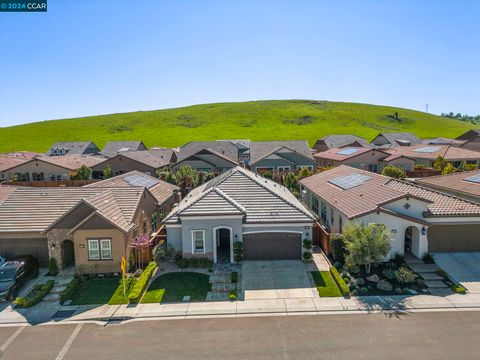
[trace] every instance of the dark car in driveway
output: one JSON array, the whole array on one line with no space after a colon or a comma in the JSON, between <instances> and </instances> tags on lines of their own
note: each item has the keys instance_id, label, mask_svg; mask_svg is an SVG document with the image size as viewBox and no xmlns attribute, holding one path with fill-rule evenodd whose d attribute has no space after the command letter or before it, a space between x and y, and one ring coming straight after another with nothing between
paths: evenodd
<instances>
[{"instance_id":1,"label":"dark car in driveway","mask_svg":"<svg viewBox=\"0 0 480 360\"><path fill-rule=\"evenodd\" d=\"M13 300L17 295L20 288L27 280L38 276L39 272L39 262L34 256L19 256L5 262L5 263L0 269L0 301Z\"/></svg>"}]
</instances>

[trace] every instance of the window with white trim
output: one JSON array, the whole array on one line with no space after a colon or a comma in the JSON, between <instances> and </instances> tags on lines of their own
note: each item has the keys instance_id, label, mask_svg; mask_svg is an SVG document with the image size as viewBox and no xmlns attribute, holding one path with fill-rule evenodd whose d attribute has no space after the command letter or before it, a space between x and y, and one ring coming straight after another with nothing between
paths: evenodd
<instances>
[{"instance_id":1,"label":"window with white trim","mask_svg":"<svg viewBox=\"0 0 480 360\"><path fill-rule=\"evenodd\" d=\"M112 256L111 239L88 239L88 260L111 260Z\"/></svg>"},{"instance_id":2,"label":"window with white trim","mask_svg":"<svg viewBox=\"0 0 480 360\"><path fill-rule=\"evenodd\" d=\"M312 197L312 209L317 215L319 212L319 202L317 198L313 196Z\"/></svg>"},{"instance_id":3,"label":"window with white trim","mask_svg":"<svg viewBox=\"0 0 480 360\"><path fill-rule=\"evenodd\" d=\"M192 252L195 253L205 253L205 231L203 230L193 230L192 233Z\"/></svg>"},{"instance_id":4,"label":"window with white trim","mask_svg":"<svg viewBox=\"0 0 480 360\"><path fill-rule=\"evenodd\" d=\"M289 166L279 166L278 165L277 170L283 172L292 170L291 169L291 167Z\"/></svg>"}]
</instances>

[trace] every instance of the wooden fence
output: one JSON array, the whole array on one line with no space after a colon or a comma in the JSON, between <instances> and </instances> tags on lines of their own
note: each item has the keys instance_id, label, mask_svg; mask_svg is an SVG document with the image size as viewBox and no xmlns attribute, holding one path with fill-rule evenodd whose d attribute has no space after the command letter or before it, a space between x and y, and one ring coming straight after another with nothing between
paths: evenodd
<instances>
[{"instance_id":1,"label":"wooden fence","mask_svg":"<svg viewBox=\"0 0 480 360\"><path fill-rule=\"evenodd\" d=\"M331 255L330 235L323 227L320 223L316 222L313 227L313 244L321 247L323 251L326 255Z\"/></svg>"}]
</instances>

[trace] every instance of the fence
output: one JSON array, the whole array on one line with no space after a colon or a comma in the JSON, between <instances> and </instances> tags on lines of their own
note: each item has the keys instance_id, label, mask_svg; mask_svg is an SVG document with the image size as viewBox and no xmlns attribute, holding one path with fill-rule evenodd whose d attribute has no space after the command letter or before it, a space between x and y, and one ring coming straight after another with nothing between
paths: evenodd
<instances>
[{"instance_id":1,"label":"fence","mask_svg":"<svg viewBox=\"0 0 480 360\"><path fill-rule=\"evenodd\" d=\"M330 235L323 227L320 223L316 222L313 227L313 244L321 247L324 253L327 255L331 254Z\"/></svg>"}]
</instances>

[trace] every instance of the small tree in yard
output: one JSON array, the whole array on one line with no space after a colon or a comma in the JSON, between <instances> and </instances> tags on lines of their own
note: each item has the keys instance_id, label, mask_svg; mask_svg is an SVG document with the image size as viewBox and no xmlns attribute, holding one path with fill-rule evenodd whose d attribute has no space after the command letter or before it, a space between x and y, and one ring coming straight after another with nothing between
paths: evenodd
<instances>
[{"instance_id":1,"label":"small tree in yard","mask_svg":"<svg viewBox=\"0 0 480 360\"><path fill-rule=\"evenodd\" d=\"M349 224L345 228L343 233L344 237L346 253L345 259L346 263L349 267L364 266L367 273L369 273L372 264L380 262L388 253L390 249L390 235L385 226L374 224L363 225L355 224L356 225Z\"/></svg>"},{"instance_id":2,"label":"small tree in yard","mask_svg":"<svg viewBox=\"0 0 480 360\"><path fill-rule=\"evenodd\" d=\"M92 170L86 166L84 165L82 165L79 169L75 170L75 171L72 177L76 180L86 180L90 179L92 174Z\"/></svg>"},{"instance_id":3,"label":"small tree in yard","mask_svg":"<svg viewBox=\"0 0 480 360\"><path fill-rule=\"evenodd\" d=\"M108 165L103 169L102 174L103 172L103 177L106 179L111 178L113 174L110 165Z\"/></svg>"},{"instance_id":4,"label":"small tree in yard","mask_svg":"<svg viewBox=\"0 0 480 360\"><path fill-rule=\"evenodd\" d=\"M406 176L406 174L404 170L398 167L390 165L389 165L385 167L382 172L382 175L387 176L398 179L404 179Z\"/></svg>"},{"instance_id":5,"label":"small tree in yard","mask_svg":"<svg viewBox=\"0 0 480 360\"><path fill-rule=\"evenodd\" d=\"M178 169L175 174L176 184L181 188L183 196L187 193L187 189L191 189L197 186L198 180L198 174L191 166L187 165L188 166L183 166Z\"/></svg>"},{"instance_id":6,"label":"small tree in yard","mask_svg":"<svg viewBox=\"0 0 480 360\"><path fill-rule=\"evenodd\" d=\"M448 163L442 171L442 175L451 174L456 172L456 170L453 165L452 163Z\"/></svg>"},{"instance_id":7,"label":"small tree in yard","mask_svg":"<svg viewBox=\"0 0 480 360\"><path fill-rule=\"evenodd\" d=\"M310 176L313 175L313 171L312 171L305 167L304 167L302 168L301 168L298 174L298 180L300 180L302 179Z\"/></svg>"},{"instance_id":8,"label":"small tree in yard","mask_svg":"<svg viewBox=\"0 0 480 360\"><path fill-rule=\"evenodd\" d=\"M290 172L288 172L284 177L283 182L284 184L292 193L297 194L299 193L298 179L296 175L294 173Z\"/></svg>"},{"instance_id":9,"label":"small tree in yard","mask_svg":"<svg viewBox=\"0 0 480 360\"><path fill-rule=\"evenodd\" d=\"M443 171L444 169L447 165L448 164L446 160L440 155L439 155L436 160L433 164L433 168L439 170Z\"/></svg>"}]
</instances>

